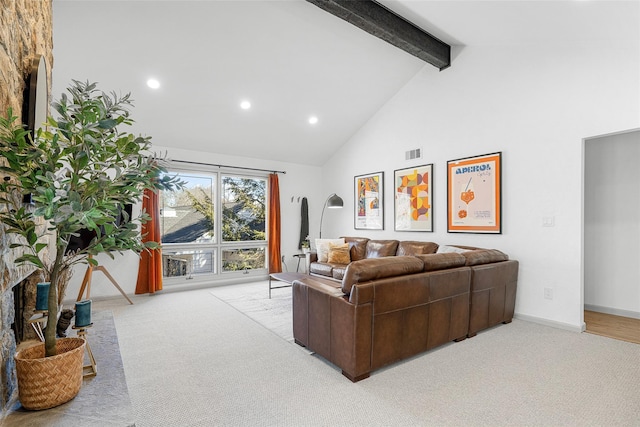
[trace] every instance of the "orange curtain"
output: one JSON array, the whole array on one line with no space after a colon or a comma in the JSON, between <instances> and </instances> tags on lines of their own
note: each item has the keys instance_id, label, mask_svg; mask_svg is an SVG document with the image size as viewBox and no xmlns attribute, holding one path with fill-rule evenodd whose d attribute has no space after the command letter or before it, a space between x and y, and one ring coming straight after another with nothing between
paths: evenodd
<instances>
[{"instance_id":1,"label":"orange curtain","mask_svg":"<svg viewBox=\"0 0 640 427\"><path fill-rule=\"evenodd\" d=\"M162 257L161 250L156 250L152 251L143 251L141 255L135 294L152 293L162 290ZM158 193L152 190L145 189L142 206L143 210L147 212L151 218L147 223L143 224L141 230L143 242L153 241L157 242L161 242L159 215L159 200Z\"/></svg>"},{"instance_id":2,"label":"orange curtain","mask_svg":"<svg viewBox=\"0 0 640 427\"><path fill-rule=\"evenodd\" d=\"M279 182L277 173L269 174L269 186L270 190L269 195L269 204L268 245L269 267L269 273L273 273L282 272L281 253L281 216L280 209L279 186Z\"/></svg>"}]
</instances>

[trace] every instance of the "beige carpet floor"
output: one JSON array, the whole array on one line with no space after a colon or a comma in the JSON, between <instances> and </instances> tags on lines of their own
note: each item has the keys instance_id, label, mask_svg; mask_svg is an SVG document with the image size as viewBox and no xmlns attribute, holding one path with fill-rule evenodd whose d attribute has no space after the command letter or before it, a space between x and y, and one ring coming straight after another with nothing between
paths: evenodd
<instances>
[{"instance_id":1,"label":"beige carpet floor","mask_svg":"<svg viewBox=\"0 0 640 427\"><path fill-rule=\"evenodd\" d=\"M519 320L480 333L474 338L446 345L376 372L368 379L354 384L342 376L338 369L286 339L230 304L243 298L222 297L227 290L211 288L185 292L174 292L134 298L134 306L122 305L114 313L128 385L137 426L512 426L637 426L640 419L640 401L638 393L640 381L640 346L593 335L570 332ZM247 299L267 297L266 281L234 288ZM280 289L284 296L291 290ZM283 318L272 323L285 323Z\"/></svg>"}]
</instances>

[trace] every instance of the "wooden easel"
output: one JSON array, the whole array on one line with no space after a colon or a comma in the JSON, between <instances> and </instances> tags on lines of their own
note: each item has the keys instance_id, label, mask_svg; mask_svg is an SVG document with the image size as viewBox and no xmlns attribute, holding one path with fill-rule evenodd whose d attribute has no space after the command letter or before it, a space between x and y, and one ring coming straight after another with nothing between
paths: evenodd
<instances>
[{"instance_id":1,"label":"wooden easel","mask_svg":"<svg viewBox=\"0 0 640 427\"><path fill-rule=\"evenodd\" d=\"M90 294L92 275L94 270L100 271L109 279L122 295L126 298L129 303L133 305L133 303L120 286L104 266L93 266L92 264L88 264L82 283L77 299L77 301L81 301L86 288L86 299L90 299ZM93 259L91 255L88 255L89 259Z\"/></svg>"}]
</instances>

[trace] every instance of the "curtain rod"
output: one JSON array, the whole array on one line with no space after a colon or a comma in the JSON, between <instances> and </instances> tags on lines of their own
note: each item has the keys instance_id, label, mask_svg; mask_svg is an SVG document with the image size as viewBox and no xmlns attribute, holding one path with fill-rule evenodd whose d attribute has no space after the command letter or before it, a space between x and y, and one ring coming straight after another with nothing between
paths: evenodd
<instances>
[{"instance_id":1,"label":"curtain rod","mask_svg":"<svg viewBox=\"0 0 640 427\"><path fill-rule=\"evenodd\" d=\"M257 171L277 173L286 174L286 171L281 171L266 169L253 168L233 166L217 164L214 164L198 162L179 160L171 160L171 162L183 163L208 166L212 166L220 168L226 168L237 169Z\"/></svg>"}]
</instances>

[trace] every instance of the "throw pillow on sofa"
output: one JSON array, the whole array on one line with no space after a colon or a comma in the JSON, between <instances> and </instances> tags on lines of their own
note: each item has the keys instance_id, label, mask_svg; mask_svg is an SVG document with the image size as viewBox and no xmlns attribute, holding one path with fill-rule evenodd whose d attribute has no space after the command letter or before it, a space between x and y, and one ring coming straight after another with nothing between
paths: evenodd
<instances>
[{"instance_id":1,"label":"throw pillow on sofa","mask_svg":"<svg viewBox=\"0 0 640 427\"><path fill-rule=\"evenodd\" d=\"M315 239L315 241L317 256L319 262L328 262L328 255L330 244L340 245L345 243L344 239L340 238L341 239Z\"/></svg>"},{"instance_id":2,"label":"throw pillow on sofa","mask_svg":"<svg viewBox=\"0 0 640 427\"><path fill-rule=\"evenodd\" d=\"M440 245L437 250L436 253L463 253L468 251L468 250L452 246Z\"/></svg>"},{"instance_id":3,"label":"throw pillow on sofa","mask_svg":"<svg viewBox=\"0 0 640 427\"><path fill-rule=\"evenodd\" d=\"M400 241L397 250L396 255L399 256L412 255L431 254L435 253L439 245L433 242L413 241Z\"/></svg>"},{"instance_id":4,"label":"throw pillow on sofa","mask_svg":"<svg viewBox=\"0 0 640 427\"><path fill-rule=\"evenodd\" d=\"M344 244L330 244L328 255L328 263L335 264L349 264L351 261L350 255L349 242Z\"/></svg>"}]
</instances>

